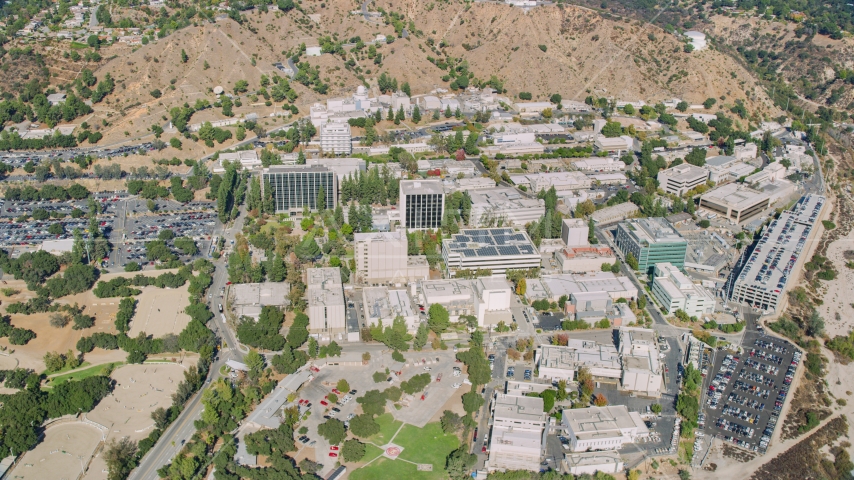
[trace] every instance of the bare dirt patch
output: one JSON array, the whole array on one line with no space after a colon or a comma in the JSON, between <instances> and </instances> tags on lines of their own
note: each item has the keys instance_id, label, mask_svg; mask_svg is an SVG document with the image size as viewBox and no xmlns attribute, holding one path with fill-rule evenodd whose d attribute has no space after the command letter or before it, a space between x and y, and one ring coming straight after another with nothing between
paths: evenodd
<instances>
[{"instance_id":1,"label":"bare dirt patch","mask_svg":"<svg viewBox=\"0 0 854 480\"><path fill-rule=\"evenodd\" d=\"M746 463L754 459L757 455L735 447L731 445L724 443L722 449L722 453L724 457L729 458L741 463Z\"/></svg>"},{"instance_id":2,"label":"bare dirt patch","mask_svg":"<svg viewBox=\"0 0 854 480\"><path fill-rule=\"evenodd\" d=\"M781 433L781 438L785 440L798 437L803 433L798 431L799 427L806 424L806 416L807 412L813 412L818 416L819 420L823 420L829 417L832 412L824 406L825 390L823 383L817 379L808 379L806 374L802 379L790 402L789 411L783 422Z\"/></svg>"},{"instance_id":3,"label":"bare dirt patch","mask_svg":"<svg viewBox=\"0 0 854 480\"><path fill-rule=\"evenodd\" d=\"M135 314L132 321L129 336L134 337L142 331L157 338L169 334L179 334L190 321L190 317L183 312L188 303L188 285L175 289L163 289L151 286L145 287L142 292L137 298L138 302Z\"/></svg>"},{"instance_id":4,"label":"bare dirt patch","mask_svg":"<svg viewBox=\"0 0 854 480\"><path fill-rule=\"evenodd\" d=\"M26 453L14 471L12 477L24 480L65 479L72 480L78 477L100 443L102 438L102 432L95 427L81 422L73 422L60 424L46 429L44 440L32 450Z\"/></svg>"},{"instance_id":5,"label":"bare dirt patch","mask_svg":"<svg viewBox=\"0 0 854 480\"><path fill-rule=\"evenodd\" d=\"M799 478L828 478L821 465L823 456L820 451L823 446L830 445L842 435L846 434L848 430L847 422L844 417L836 417L814 433L783 453L771 459L760 468L755 471L751 478L753 480L788 479Z\"/></svg>"}]
</instances>

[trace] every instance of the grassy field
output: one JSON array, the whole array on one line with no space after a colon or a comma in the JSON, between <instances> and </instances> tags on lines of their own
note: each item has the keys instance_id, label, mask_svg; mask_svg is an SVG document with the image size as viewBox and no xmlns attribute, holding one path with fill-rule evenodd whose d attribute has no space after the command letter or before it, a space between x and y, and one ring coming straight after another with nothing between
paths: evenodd
<instances>
[{"instance_id":1,"label":"grassy field","mask_svg":"<svg viewBox=\"0 0 854 480\"><path fill-rule=\"evenodd\" d=\"M443 468L429 472L417 471L416 465L401 461L392 461L386 458L380 458L369 465L352 471L348 477L352 480L398 480L402 479L411 480L440 480L448 478Z\"/></svg>"},{"instance_id":2,"label":"grassy field","mask_svg":"<svg viewBox=\"0 0 854 480\"><path fill-rule=\"evenodd\" d=\"M383 450L370 444L366 444L366 451L365 455L361 460L362 463L366 463L382 455Z\"/></svg>"},{"instance_id":3,"label":"grassy field","mask_svg":"<svg viewBox=\"0 0 854 480\"><path fill-rule=\"evenodd\" d=\"M457 436L444 434L439 423L435 422L426 425L423 429L410 425L404 426L395 438L394 443L404 448L400 458L416 463L433 464L435 470L442 470L448 454L459 446L459 440Z\"/></svg>"},{"instance_id":4,"label":"grassy field","mask_svg":"<svg viewBox=\"0 0 854 480\"><path fill-rule=\"evenodd\" d=\"M45 371L41 373L45 374L43 375L53 376L57 376L60 374L70 371L71 369L67 367L61 369L54 372ZM87 367L92 364L88 362L84 361L76 368L78 369Z\"/></svg>"},{"instance_id":5,"label":"grassy field","mask_svg":"<svg viewBox=\"0 0 854 480\"><path fill-rule=\"evenodd\" d=\"M84 369L50 378L47 386L51 387L70 380L77 381L100 374L103 369L109 365L114 369L118 366L123 364L123 362L115 362L111 364L103 364L97 365Z\"/></svg>"},{"instance_id":6,"label":"grassy field","mask_svg":"<svg viewBox=\"0 0 854 480\"><path fill-rule=\"evenodd\" d=\"M380 425L380 432L377 434L369 438L368 441L376 445L381 446L387 444L392 438L403 423L400 421L396 421L390 413L386 413L376 418L377 423Z\"/></svg>"}]
</instances>

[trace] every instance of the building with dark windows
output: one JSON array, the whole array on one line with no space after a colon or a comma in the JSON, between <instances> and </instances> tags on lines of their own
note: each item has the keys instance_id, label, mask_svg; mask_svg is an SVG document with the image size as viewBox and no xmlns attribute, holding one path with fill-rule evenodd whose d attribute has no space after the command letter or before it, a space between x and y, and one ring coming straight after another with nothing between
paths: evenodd
<instances>
[{"instance_id":1,"label":"building with dark windows","mask_svg":"<svg viewBox=\"0 0 854 480\"><path fill-rule=\"evenodd\" d=\"M619 224L616 232L615 243L618 249L627 257L630 252L638 262L638 271L647 274L651 274L655 264L668 262L676 267L683 268L685 261L685 257L688 241L663 218L644 218L625 221Z\"/></svg>"},{"instance_id":2,"label":"building with dark windows","mask_svg":"<svg viewBox=\"0 0 854 480\"><path fill-rule=\"evenodd\" d=\"M444 212L444 190L441 180L404 180L400 182L400 199L399 204L401 211L401 227L411 230L424 229L436 229L441 227L442 219Z\"/></svg>"},{"instance_id":3,"label":"building with dark windows","mask_svg":"<svg viewBox=\"0 0 854 480\"><path fill-rule=\"evenodd\" d=\"M478 270L489 270L495 276L504 276L507 269L528 269L540 267L542 259L536 247L526 232L516 231L511 228L492 228L488 229L467 229L442 241L442 254L447 269L448 277L455 277L460 270L464 270L474 272Z\"/></svg>"},{"instance_id":4,"label":"building with dark windows","mask_svg":"<svg viewBox=\"0 0 854 480\"><path fill-rule=\"evenodd\" d=\"M327 167L319 166L275 166L262 170L262 189L269 185L274 205L275 213L286 213L293 214L301 212L305 206L312 210L318 210L318 199L321 193L325 201L325 209L333 209L337 204L338 180L336 173Z\"/></svg>"}]
</instances>

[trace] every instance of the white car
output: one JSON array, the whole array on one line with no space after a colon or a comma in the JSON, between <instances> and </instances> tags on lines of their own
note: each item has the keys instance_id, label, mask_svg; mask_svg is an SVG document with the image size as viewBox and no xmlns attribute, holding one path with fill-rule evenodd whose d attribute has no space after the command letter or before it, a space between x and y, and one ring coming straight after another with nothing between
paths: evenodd
<instances>
[{"instance_id":1,"label":"white car","mask_svg":"<svg viewBox=\"0 0 854 480\"><path fill-rule=\"evenodd\" d=\"M432 369L431 367L427 366L426 366L422 368L426 371L431 371Z\"/></svg>"},{"instance_id":2,"label":"white car","mask_svg":"<svg viewBox=\"0 0 854 480\"><path fill-rule=\"evenodd\" d=\"M461 387L461 384L459 383L455 383L451 386L456 389L457 389Z\"/></svg>"},{"instance_id":3,"label":"white car","mask_svg":"<svg viewBox=\"0 0 854 480\"><path fill-rule=\"evenodd\" d=\"M458 377L461 376L461 371L457 370L454 370L453 375L454 377Z\"/></svg>"}]
</instances>

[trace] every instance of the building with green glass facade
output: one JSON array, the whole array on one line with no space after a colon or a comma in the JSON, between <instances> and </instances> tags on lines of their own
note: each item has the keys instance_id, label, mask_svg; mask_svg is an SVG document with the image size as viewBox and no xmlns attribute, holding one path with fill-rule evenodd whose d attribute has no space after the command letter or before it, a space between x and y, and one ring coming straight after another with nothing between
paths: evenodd
<instances>
[{"instance_id":1,"label":"building with green glass facade","mask_svg":"<svg viewBox=\"0 0 854 480\"><path fill-rule=\"evenodd\" d=\"M269 187L274 205L275 213L284 213L293 214L300 213L306 205L311 211L318 210L318 198L322 195L325 201L325 209L333 209L337 204L338 180L336 173L326 167L320 166L273 166L263 170L262 175L262 191L265 196Z\"/></svg>"},{"instance_id":2,"label":"building with green glass facade","mask_svg":"<svg viewBox=\"0 0 854 480\"><path fill-rule=\"evenodd\" d=\"M616 246L623 254L625 258L630 252L638 260L638 271L647 274L652 274L655 264L668 262L681 269L684 265L688 241L663 218L642 218L621 222L618 226L615 239Z\"/></svg>"}]
</instances>

